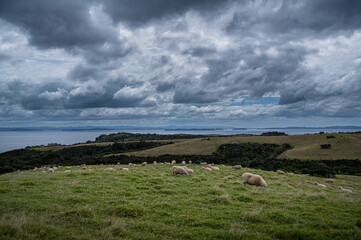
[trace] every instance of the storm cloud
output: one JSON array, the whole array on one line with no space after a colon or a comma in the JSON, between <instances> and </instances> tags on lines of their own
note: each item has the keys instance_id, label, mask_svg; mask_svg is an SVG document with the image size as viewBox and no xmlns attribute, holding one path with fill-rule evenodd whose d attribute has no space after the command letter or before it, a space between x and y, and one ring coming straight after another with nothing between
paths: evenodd
<instances>
[{"instance_id":1,"label":"storm cloud","mask_svg":"<svg viewBox=\"0 0 361 240\"><path fill-rule=\"evenodd\" d=\"M48 1L44 0L28 1L0 1L0 121L6 122L13 119L35 119L49 121L64 119L70 121L102 119L136 119L135 124L156 119L164 124L188 121L196 124L205 120L221 126L226 120L235 125L242 120L283 118L285 126L290 119L305 118L321 118L332 125L332 119L345 119L356 124L361 118L361 1L341 1L335 0L265 1L261 0L227 1L214 0L210 1L123 0L119 1ZM268 97L278 100L276 105L261 100ZM249 98L261 101L244 101Z\"/></svg>"}]
</instances>

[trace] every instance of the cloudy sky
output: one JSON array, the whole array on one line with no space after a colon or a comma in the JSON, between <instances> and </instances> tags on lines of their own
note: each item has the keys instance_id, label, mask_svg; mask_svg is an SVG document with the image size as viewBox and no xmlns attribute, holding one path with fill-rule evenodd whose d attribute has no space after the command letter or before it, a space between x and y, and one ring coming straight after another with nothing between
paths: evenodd
<instances>
[{"instance_id":1,"label":"cloudy sky","mask_svg":"<svg viewBox=\"0 0 361 240\"><path fill-rule=\"evenodd\" d=\"M90 0L83 1L65 0L60 1L38 0L27 1L5 0L0 2L0 126L132 125L141 126L170 125L189 126L218 126L251 127L361 125L361 1L335 0L264 1L186 0L110 0L106 1Z\"/></svg>"}]
</instances>

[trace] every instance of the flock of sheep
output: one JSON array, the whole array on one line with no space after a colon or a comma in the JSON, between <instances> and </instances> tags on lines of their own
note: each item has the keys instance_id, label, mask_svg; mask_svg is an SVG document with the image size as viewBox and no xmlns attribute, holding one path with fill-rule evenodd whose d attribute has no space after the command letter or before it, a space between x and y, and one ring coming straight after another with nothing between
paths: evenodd
<instances>
[{"instance_id":1,"label":"flock of sheep","mask_svg":"<svg viewBox=\"0 0 361 240\"><path fill-rule=\"evenodd\" d=\"M264 190L266 189L267 185L266 181L259 175L254 174L246 172L241 175L243 180L242 185L244 186L247 184L256 186L256 190L259 186ZM172 166L172 175L183 175L188 176L195 171L192 169L187 167L185 161L181 161L182 166ZM208 171L220 171L219 167L214 166L214 164L207 164L206 162L202 162L200 165L206 167L202 167L201 170ZM34 170L40 169L44 173L49 172L53 173L57 168L57 167L44 166L40 168L35 167ZM175 165L177 161L173 160L171 163L167 162L161 163L153 162L154 165L160 164L164 164ZM338 186L338 189L345 192L352 193L352 190L341 187L343 186ZM129 168L121 167L118 161L118 170L123 171L129 171ZM293 175L293 173L286 173L281 170L277 170L277 174L285 175L283 174ZM235 165L231 168L237 170L242 170L242 165ZM315 182L313 184L322 188L326 188L326 185ZM80 165L81 170L89 170L85 164ZM63 171L66 173L70 173L71 171L69 166L66 166L67 170ZM335 181L332 179L328 179L324 182L328 183L332 183ZM147 161L140 164L142 166L146 166L148 165ZM129 163L128 166L131 167L135 166L138 164ZM110 167L103 170L115 170L114 168ZM188 164L192 164L192 161L189 161Z\"/></svg>"}]
</instances>

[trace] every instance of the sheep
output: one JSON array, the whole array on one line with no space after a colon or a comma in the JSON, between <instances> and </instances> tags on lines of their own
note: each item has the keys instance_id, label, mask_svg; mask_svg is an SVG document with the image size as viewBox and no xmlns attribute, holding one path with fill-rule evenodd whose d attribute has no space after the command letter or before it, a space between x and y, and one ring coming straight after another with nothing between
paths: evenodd
<instances>
[{"instance_id":1,"label":"sheep","mask_svg":"<svg viewBox=\"0 0 361 240\"><path fill-rule=\"evenodd\" d=\"M164 164L170 165L170 163L168 162L164 162Z\"/></svg>"},{"instance_id":2,"label":"sheep","mask_svg":"<svg viewBox=\"0 0 361 240\"><path fill-rule=\"evenodd\" d=\"M142 161L141 166L147 166L147 162L143 162Z\"/></svg>"},{"instance_id":3,"label":"sheep","mask_svg":"<svg viewBox=\"0 0 361 240\"><path fill-rule=\"evenodd\" d=\"M105 169L103 170L114 170L114 168L110 167Z\"/></svg>"},{"instance_id":4,"label":"sheep","mask_svg":"<svg viewBox=\"0 0 361 240\"><path fill-rule=\"evenodd\" d=\"M122 171L129 171L129 169L127 168L119 167L119 170Z\"/></svg>"},{"instance_id":5,"label":"sheep","mask_svg":"<svg viewBox=\"0 0 361 240\"><path fill-rule=\"evenodd\" d=\"M71 167L69 166L67 166L64 168L71 169Z\"/></svg>"},{"instance_id":6,"label":"sheep","mask_svg":"<svg viewBox=\"0 0 361 240\"><path fill-rule=\"evenodd\" d=\"M257 190L258 186L261 186L262 190L265 190L266 186L267 188L267 183L265 181L261 176L247 172L242 174L243 181L242 186L245 186L247 184L251 185L255 185Z\"/></svg>"},{"instance_id":7,"label":"sheep","mask_svg":"<svg viewBox=\"0 0 361 240\"><path fill-rule=\"evenodd\" d=\"M329 183L333 183L335 181L332 179L328 179L324 182Z\"/></svg>"},{"instance_id":8,"label":"sheep","mask_svg":"<svg viewBox=\"0 0 361 240\"><path fill-rule=\"evenodd\" d=\"M189 176L187 171L182 167L184 166L174 166L173 165L172 170L173 175L179 174L181 175L185 174L183 175Z\"/></svg>"},{"instance_id":9,"label":"sheep","mask_svg":"<svg viewBox=\"0 0 361 240\"><path fill-rule=\"evenodd\" d=\"M181 166L189 173L193 173L194 172L193 169L191 169L186 166Z\"/></svg>"},{"instance_id":10,"label":"sheep","mask_svg":"<svg viewBox=\"0 0 361 240\"><path fill-rule=\"evenodd\" d=\"M285 174L285 172L281 170L277 170L277 173L283 175Z\"/></svg>"},{"instance_id":11,"label":"sheep","mask_svg":"<svg viewBox=\"0 0 361 240\"><path fill-rule=\"evenodd\" d=\"M205 166L207 165L207 162L201 162L200 165Z\"/></svg>"},{"instance_id":12,"label":"sheep","mask_svg":"<svg viewBox=\"0 0 361 240\"><path fill-rule=\"evenodd\" d=\"M176 164L176 160L172 160L171 164L173 165Z\"/></svg>"},{"instance_id":13,"label":"sheep","mask_svg":"<svg viewBox=\"0 0 361 240\"><path fill-rule=\"evenodd\" d=\"M207 171L213 171L212 168L206 167L207 168L202 167L201 169Z\"/></svg>"},{"instance_id":14,"label":"sheep","mask_svg":"<svg viewBox=\"0 0 361 240\"><path fill-rule=\"evenodd\" d=\"M191 164L192 164L192 161L190 159L188 163Z\"/></svg>"},{"instance_id":15,"label":"sheep","mask_svg":"<svg viewBox=\"0 0 361 240\"><path fill-rule=\"evenodd\" d=\"M56 168L58 167L53 167L54 170L58 169Z\"/></svg>"},{"instance_id":16,"label":"sheep","mask_svg":"<svg viewBox=\"0 0 361 240\"><path fill-rule=\"evenodd\" d=\"M338 186L338 189L343 191L346 192L352 193L353 191L349 189L346 189L341 186Z\"/></svg>"},{"instance_id":17,"label":"sheep","mask_svg":"<svg viewBox=\"0 0 361 240\"><path fill-rule=\"evenodd\" d=\"M320 187L325 188L326 188L326 185L317 183L318 182L314 182L313 184Z\"/></svg>"},{"instance_id":18,"label":"sheep","mask_svg":"<svg viewBox=\"0 0 361 240\"><path fill-rule=\"evenodd\" d=\"M54 169L53 168L49 168L48 171L49 172L54 172Z\"/></svg>"},{"instance_id":19,"label":"sheep","mask_svg":"<svg viewBox=\"0 0 361 240\"><path fill-rule=\"evenodd\" d=\"M211 166L210 168L214 171L219 171L220 170L219 167L215 167Z\"/></svg>"},{"instance_id":20,"label":"sheep","mask_svg":"<svg viewBox=\"0 0 361 240\"><path fill-rule=\"evenodd\" d=\"M86 165L87 164L82 164L81 167L85 167Z\"/></svg>"},{"instance_id":21,"label":"sheep","mask_svg":"<svg viewBox=\"0 0 361 240\"><path fill-rule=\"evenodd\" d=\"M157 165L157 161L154 161L153 164L156 165Z\"/></svg>"},{"instance_id":22,"label":"sheep","mask_svg":"<svg viewBox=\"0 0 361 240\"><path fill-rule=\"evenodd\" d=\"M34 167L33 171L37 170L39 168L35 167Z\"/></svg>"},{"instance_id":23,"label":"sheep","mask_svg":"<svg viewBox=\"0 0 361 240\"><path fill-rule=\"evenodd\" d=\"M186 162L184 161L181 162L182 165L186 165Z\"/></svg>"},{"instance_id":24,"label":"sheep","mask_svg":"<svg viewBox=\"0 0 361 240\"><path fill-rule=\"evenodd\" d=\"M243 169L242 168L242 166L240 165L236 165L232 167L232 169L239 170Z\"/></svg>"},{"instance_id":25,"label":"sheep","mask_svg":"<svg viewBox=\"0 0 361 240\"><path fill-rule=\"evenodd\" d=\"M287 172L289 173L285 173L288 175L295 175L291 172Z\"/></svg>"},{"instance_id":26,"label":"sheep","mask_svg":"<svg viewBox=\"0 0 361 240\"><path fill-rule=\"evenodd\" d=\"M118 167L120 164L120 162L117 162Z\"/></svg>"},{"instance_id":27,"label":"sheep","mask_svg":"<svg viewBox=\"0 0 361 240\"><path fill-rule=\"evenodd\" d=\"M65 170L64 173L70 173L72 171L70 170Z\"/></svg>"},{"instance_id":28,"label":"sheep","mask_svg":"<svg viewBox=\"0 0 361 240\"><path fill-rule=\"evenodd\" d=\"M80 169L85 170L87 170L87 168L88 167L84 166Z\"/></svg>"}]
</instances>

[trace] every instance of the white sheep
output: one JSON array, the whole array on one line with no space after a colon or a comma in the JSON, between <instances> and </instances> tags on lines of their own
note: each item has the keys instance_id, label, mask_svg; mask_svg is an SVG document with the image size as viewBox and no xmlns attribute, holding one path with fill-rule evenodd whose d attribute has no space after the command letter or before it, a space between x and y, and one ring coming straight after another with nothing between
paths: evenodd
<instances>
[{"instance_id":1,"label":"white sheep","mask_svg":"<svg viewBox=\"0 0 361 240\"><path fill-rule=\"evenodd\" d=\"M186 162L184 161L181 162L182 165L186 165Z\"/></svg>"},{"instance_id":2,"label":"white sheep","mask_svg":"<svg viewBox=\"0 0 361 240\"><path fill-rule=\"evenodd\" d=\"M220 170L219 167L215 167L211 166L210 168L214 171L219 171Z\"/></svg>"},{"instance_id":3,"label":"white sheep","mask_svg":"<svg viewBox=\"0 0 361 240\"><path fill-rule=\"evenodd\" d=\"M181 175L185 174L183 175L189 176L187 171L185 171L187 170L182 167L184 166L174 166L173 165L172 170L173 175L179 174Z\"/></svg>"},{"instance_id":4,"label":"white sheep","mask_svg":"<svg viewBox=\"0 0 361 240\"><path fill-rule=\"evenodd\" d=\"M117 165L120 165L120 162L117 162Z\"/></svg>"},{"instance_id":5,"label":"white sheep","mask_svg":"<svg viewBox=\"0 0 361 240\"><path fill-rule=\"evenodd\" d=\"M188 163L191 164L192 164L192 161L190 159Z\"/></svg>"},{"instance_id":6,"label":"white sheep","mask_svg":"<svg viewBox=\"0 0 361 240\"><path fill-rule=\"evenodd\" d=\"M70 170L65 170L64 173L70 173L72 171Z\"/></svg>"},{"instance_id":7,"label":"white sheep","mask_svg":"<svg viewBox=\"0 0 361 240\"><path fill-rule=\"evenodd\" d=\"M285 174L285 172L281 170L277 170L277 173L283 175Z\"/></svg>"},{"instance_id":8,"label":"white sheep","mask_svg":"<svg viewBox=\"0 0 361 240\"><path fill-rule=\"evenodd\" d=\"M191 169L186 166L181 166L189 173L193 173L194 172L193 169Z\"/></svg>"},{"instance_id":9,"label":"white sheep","mask_svg":"<svg viewBox=\"0 0 361 240\"><path fill-rule=\"evenodd\" d=\"M173 165L176 164L176 160L172 160L171 164Z\"/></svg>"},{"instance_id":10,"label":"white sheep","mask_svg":"<svg viewBox=\"0 0 361 240\"><path fill-rule=\"evenodd\" d=\"M114 170L114 168L110 167L103 170L108 170L106 171L110 170Z\"/></svg>"},{"instance_id":11,"label":"white sheep","mask_svg":"<svg viewBox=\"0 0 361 240\"><path fill-rule=\"evenodd\" d=\"M247 184L251 185L255 185L257 190L258 186L262 186L261 187L264 191L267 186L267 183L265 181L261 176L247 172L242 174L243 181L242 185L245 186Z\"/></svg>"},{"instance_id":12,"label":"white sheep","mask_svg":"<svg viewBox=\"0 0 361 240\"><path fill-rule=\"evenodd\" d=\"M242 168L242 166L240 165L236 165L232 167L232 169L241 170Z\"/></svg>"},{"instance_id":13,"label":"white sheep","mask_svg":"<svg viewBox=\"0 0 361 240\"><path fill-rule=\"evenodd\" d=\"M287 175L294 175L294 173L290 172L288 172Z\"/></svg>"},{"instance_id":14,"label":"white sheep","mask_svg":"<svg viewBox=\"0 0 361 240\"><path fill-rule=\"evenodd\" d=\"M69 166L67 166L64 168L71 169L71 167Z\"/></svg>"},{"instance_id":15,"label":"white sheep","mask_svg":"<svg viewBox=\"0 0 361 240\"><path fill-rule=\"evenodd\" d=\"M205 166L207 165L207 162L201 162L200 165Z\"/></svg>"},{"instance_id":16,"label":"white sheep","mask_svg":"<svg viewBox=\"0 0 361 240\"><path fill-rule=\"evenodd\" d=\"M54 169L53 168L49 168L48 171L49 172L54 172Z\"/></svg>"},{"instance_id":17,"label":"white sheep","mask_svg":"<svg viewBox=\"0 0 361 240\"><path fill-rule=\"evenodd\" d=\"M200 169L207 171L213 171L212 168L206 167L207 168L203 167Z\"/></svg>"},{"instance_id":18,"label":"white sheep","mask_svg":"<svg viewBox=\"0 0 361 240\"><path fill-rule=\"evenodd\" d=\"M328 179L324 182L329 183L333 183L335 181L332 179Z\"/></svg>"},{"instance_id":19,"label":"white sheep","mask_svg":"<svg viewBox=\"0 0 361 240\"><path fill-rule=\"evenodd\" d=\"M326 185L317 183L318 182L314 182L313 184L320 187L325 188L326 188Z\"/></svg>"},{"instance_id":20,"label":"white sheep","mask_svg":"<svg viewBox=\"0 0 361 240\"><path fill-rule=\"evenodd\" d=\"M141 166L146 166L147 164L147 162L143 162L142 161Z\"/></svg>"},{"instance_id":21,"label":"white sheep","mask_svg":"<svg viewBox=\"0 0 361 240\"><path fill-rule=\"evenodd\" d=\"M53 169L56 170L58 168L54 166Z\"/></svg>"},{"instance_id":22,"label":"white sheep","mask_svg":"<svg viewBox=\"0 0 361 240\"><path fill-rule=\"evenodd\" d=\"M168 162L164 162L164 164L170 165L170 163Z\"/></svg>"},{"instance_id":23,"label":"white sheep","mask_svg":"<svg viewBox=\"0 0 361 240\"><path fill-rule=\"evenodd\" d=\"M122 171L129 171L129 169L127 168L119 167L119 170Z\"/></svg>"},{"instance_id":24,"label":"white sheep","mask_svg":"<svg viewBox=\"0 0 361 240\"><path fill-rule=\"evenodd\" d=\"M346 189L341 186L338 186L338 189L343 191L346 192L352 193L353 191L349 189Z\"/></svg>"},{"instance_id":25,"label":"white sheep","mask_svg":"<svg viewBox=\"0 0 361 240\"><path fill-rule=\"evenodd\" d=\"M157 165L157 161L154 161L153 164L156 165Z\"/></svg>"}]
</instances>

